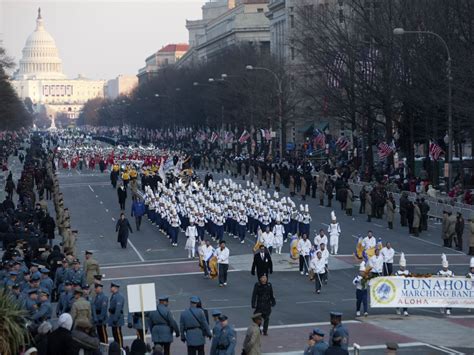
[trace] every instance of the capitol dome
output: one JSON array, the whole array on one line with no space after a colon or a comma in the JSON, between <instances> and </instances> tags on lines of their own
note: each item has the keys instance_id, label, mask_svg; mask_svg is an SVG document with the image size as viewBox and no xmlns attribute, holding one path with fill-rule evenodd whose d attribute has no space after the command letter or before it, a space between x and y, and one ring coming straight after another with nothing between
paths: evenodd
<instances>
[{"instance_id":1,"label":"capitol dome","mask_svg":"<svg viewBox=\"0 0 474 355\"><path fill-rule=\"evenodd\" d=\"M62 61L59 57L57 48L53 37L45 30L40 8L38 10L38 16L36 22L36 29L28 38L22 52L22 59L20 60L19 69L15 75L15 79L65 79L66 77L62 71Z\"/></svg>"}]
</instances>

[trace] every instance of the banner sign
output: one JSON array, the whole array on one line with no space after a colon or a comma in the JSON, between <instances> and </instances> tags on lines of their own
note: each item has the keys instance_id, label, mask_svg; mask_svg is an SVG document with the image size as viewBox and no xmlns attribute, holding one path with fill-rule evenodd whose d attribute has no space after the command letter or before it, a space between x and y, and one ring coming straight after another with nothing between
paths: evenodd
<instances>
[{"instance_id":1,"label":"banner sign","mask_svg":"<svg viewBox=\"0 0 474 355\"><path fill-rule=\"evenodd\" d=\"M370 288L370 306L374 308L389 308L393 307L402 308L444 308L448 307L455 308L474 308L474 279L462 277L454 277L450 278L442 277L378 277L370 280L369 284Z\"/></svg>"}]
</instances>

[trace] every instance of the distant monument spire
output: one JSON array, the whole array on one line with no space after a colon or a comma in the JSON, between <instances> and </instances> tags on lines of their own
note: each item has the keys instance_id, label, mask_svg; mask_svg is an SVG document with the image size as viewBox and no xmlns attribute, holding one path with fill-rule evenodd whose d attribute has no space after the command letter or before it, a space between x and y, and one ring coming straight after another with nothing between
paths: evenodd
<instances>
[{"instance_id":1,"label":"distant monument spire","mask_svg":"<svg viewBox=\"0 0 474 355\"><path fill-rule=\"evenodd\" d=\"M39 6L38 11L38 15L37 19L42 19L41 13L41 9Z\"/></svg>"}]
</instances>

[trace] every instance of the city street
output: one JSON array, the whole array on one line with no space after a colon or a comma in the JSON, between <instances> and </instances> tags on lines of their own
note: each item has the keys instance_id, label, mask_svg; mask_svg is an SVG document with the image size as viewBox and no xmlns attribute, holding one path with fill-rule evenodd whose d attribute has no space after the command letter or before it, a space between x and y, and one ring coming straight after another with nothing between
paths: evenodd
<instances>
[{"instance_id":1,"label":"city street","mask_svg":"<svg viewBox=\"0 0 474 355\"><path fill-rule=\"evenodd\" d=\"M387 340L419 346L423 343L460 349L473 345L468 335L474 325L474 317L464 310L454 309L451 317L447 318L440 314L438 309L423 309L411 310L408 318L397 316L393 310L383 309L371 309L367 318L355 318L355 290L351 281L357 273L358 261L352 256L358 235L363 235L370 229L385 241L390 241L397 252L405 252L409 270L416 273L435 273L440 269L441 253L446 253L452 270L458 275L463 275L468 271L469 257L463 253L440 246L440 224L436 221L430 221L428 233L422 233L420 238L412 237L396 223L395 230L389 231L384 220L373 220L373 224L365 222L365 216L355 213L354 219L341 214L335 204L335 211L342 229L339 255L330 259L330 271L329 282L320 295L314 294L314 284L299 274L297 263L290 262L288 242L284 247L282 255L274 255L274 273L270 276L277 302L272 314L269 336L262 341L265 353L303 350L308 332L316 325L328 329L329 312L335 310L343 312L351 334L350 342L365 346L383 346ZM118 281L122 284L121 292L126 296L126 284L155 283L157 295L165 294L170 296L170 306L177 320L181 310L188 307L190 295L198 295L207 309L218 309L229 316L231 322L239 331L239 342L243 341L245 329L250 323L250 297L256 277L250 274L253 238L247 235L246 243L242 245L231 237L226 239L231 253L229 284L226 288L219 288L216 280L204 279L196 260L189 260L184 249L184 234L180 232L178 248L172 248L167 238L158 231L156 226L145 220L140 231L136 233L133 219L130 215L130 198L127 202L127 215L135 232L130 235L128 249L121 249L116 241L115 224L120 213L116 191L112 187L107 173L71 171L59 170L61 189L72 216L72 226L80 231L77 243L79 256L86 250L93 250L96 259L100 262L107 291L111 281ZM308 198L312 219L311 229L327 228L331 209L317 206L315 199ZM450 326L439 334L434 331L435 325L448 322ZM133 332L123 329L129 341L134 338ZM434 349L430 348L427 353L433 354ZM415 334L409 329L418 329Z\"/></svg>"}]
</instances>

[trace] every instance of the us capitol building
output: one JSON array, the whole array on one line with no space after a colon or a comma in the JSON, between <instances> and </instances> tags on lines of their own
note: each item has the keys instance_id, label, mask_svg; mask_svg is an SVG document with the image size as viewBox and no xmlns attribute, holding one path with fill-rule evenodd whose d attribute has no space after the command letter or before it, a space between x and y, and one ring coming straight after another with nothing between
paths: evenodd
<instances>
[{"instance_id":1,"label":"us capitol building","mask_svg":"<svg viewBox=\"0 0 474 355\"><path fill-rule=\"evenodd\" d=\"M104 92L105 80L89 80L81 76L75 79L68 79L62 71L62 61L59 56L54 38L45 30L40 8L36 21L36 30L28 37L22 52L22 57L19 63L19 68L13 75L11 82L21 99L31 98L35 111L46 110L48 117L53 120L61 113L72 119L76 119L87 101L96 97L104 98Z\"/></svg>"}]
</instances>

